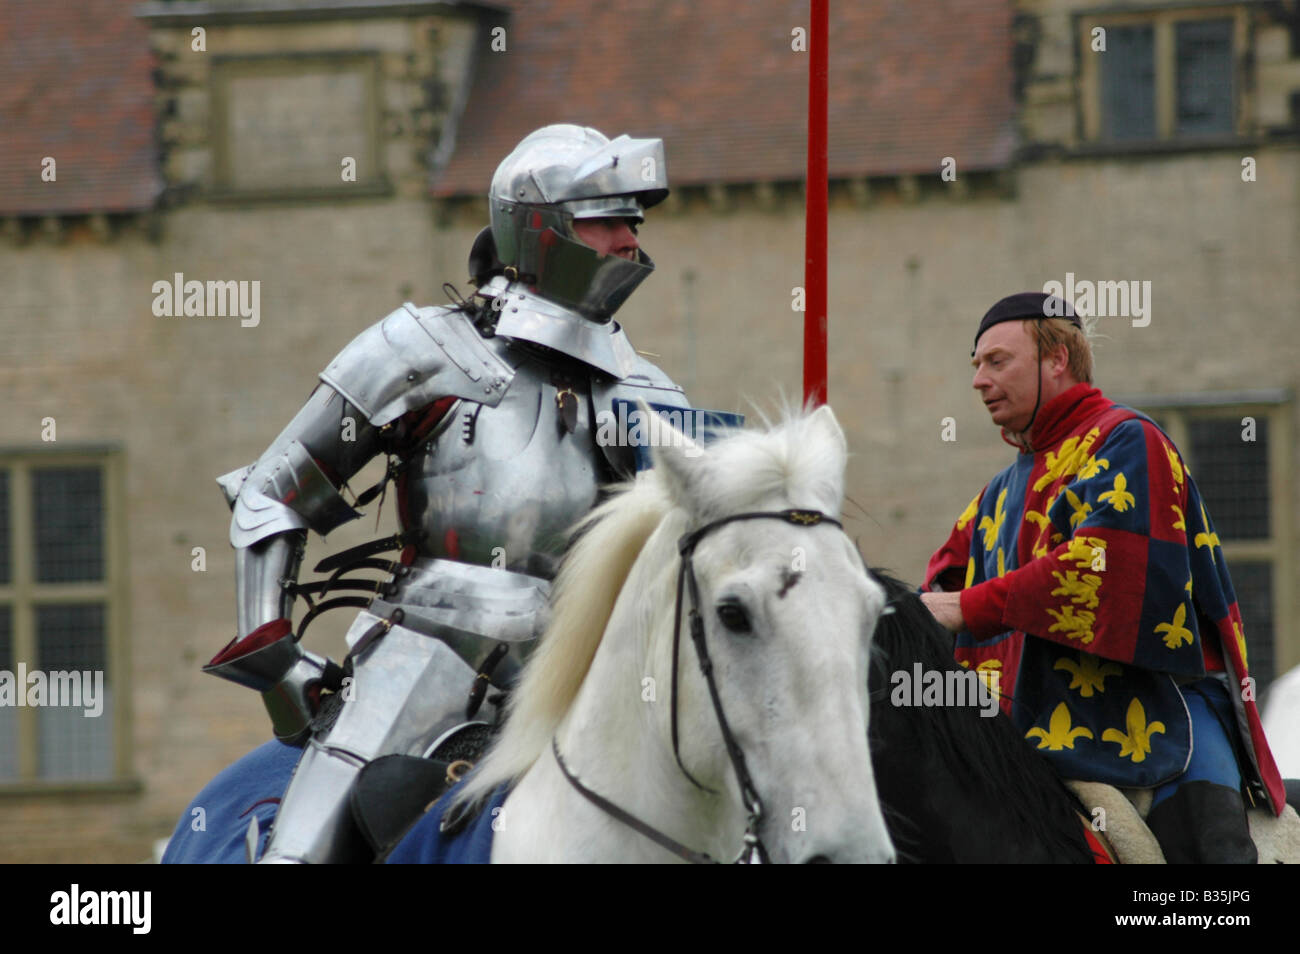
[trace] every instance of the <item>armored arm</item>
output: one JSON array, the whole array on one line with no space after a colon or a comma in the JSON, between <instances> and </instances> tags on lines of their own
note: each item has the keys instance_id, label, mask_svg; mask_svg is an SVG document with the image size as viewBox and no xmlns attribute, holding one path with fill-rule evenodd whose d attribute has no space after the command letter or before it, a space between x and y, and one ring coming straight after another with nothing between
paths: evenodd
<instances>
[{"instance_id":1,"label":"armored arm","mask_svg":"<svg viewBox=\"0 0 1300 954\"><path fill-rule=\"evenodd\" d=\"M379 432L353 405L324 383L316 388L307 403L253 466L218 479L233 510L230 542L237 550L238 636L242 638L272 620L288 616L291 602L280 582L295 579L307 529L324 535L360 514L344 501L338 488L380 451Z\"/></svg>"},{"instance_id":2,"label":"armored arm","mask_svg":"<svg viewBox=\"0 0 1300 954\"><path fill-rule=\"evenodd\" d=\"M385 447L384 431L389 425L401 431L400 416L451 396L496 405L508 385L513 369L485 347L466 316L444 309L417 309L408 303L359 335L331 362L305 406L253 466L217 478L233 511L231 542L236 549L237 637L204 669L262 692L278 739L296 740L307 730L315 707L314 692L331 663L300 648L290 631L291 599L283 584L296 581L308 530L323 534L360 515L343 500L338 488Z\"/></svg>"},{"instance_id":3,"label":"armored arm","mask_svg":"<svg viewBox=\"0 0 1300 954\"><path fill-rule=\"evenodd\" d=\"M218 479L232 508L231 543L236 549L237 638L206 667L213 673L262 691L278 739L292 740L307 728L314 710L313 692L331 665L327 660L300 647L291 634L292 597L285 585L296 581L309 528L323 535L359 514L343 500L338 488L380 450L379 430L333 389L323 384L317 387L303 408L254 465Z\"/></svg>"}]
</instances>

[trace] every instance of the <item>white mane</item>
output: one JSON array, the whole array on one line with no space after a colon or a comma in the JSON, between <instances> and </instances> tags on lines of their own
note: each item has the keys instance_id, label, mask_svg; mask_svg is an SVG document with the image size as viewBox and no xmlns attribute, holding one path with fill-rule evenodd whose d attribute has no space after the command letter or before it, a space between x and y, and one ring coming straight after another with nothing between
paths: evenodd
<instances>
[{"instance_id":1,"label":"white mane","mask_svg":"<svg viewBox=\"0 0 1300 954\"><path fill-rule=\"evenodd\" d=\"M516 782L548 749L552 737L574 701L592 663L621 591L628 585L638 602L636 637L649 645L655 621L671 615L678 564L676 541L689 528L729 514L758 509L816 508L838 518L843 494L844 447L812 415L785 410L779 424L766 431L733 431L700 456L697 449L672 448L660 454L659 465L633 482L613 487L614 495L585 518L573 531L576 538L557 576L551 621L511 697L506 728L455 800L455 806L481 800L502 783ZM684 455L688 460L665 467L664 454ZM642 555L646 560L632 572Z\"/></svg>"}]
</instances>

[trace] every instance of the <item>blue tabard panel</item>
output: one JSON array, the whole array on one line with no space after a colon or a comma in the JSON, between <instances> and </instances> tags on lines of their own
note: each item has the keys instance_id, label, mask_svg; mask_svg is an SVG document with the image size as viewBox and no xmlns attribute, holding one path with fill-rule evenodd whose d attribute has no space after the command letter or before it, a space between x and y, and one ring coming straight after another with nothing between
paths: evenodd
<instances>
[{"instance_id":1,"label":"blue tabard panel","mask_svg":"<svg viewBox=\"0 0 1300 954\"><path fill-rule=\"evenodd\" d=\"M616 398L612 401L619 443L634 448L638 473L653 466L650 451L652 445L669 443L670 433L656 420L645 419L637 403L623 398ZM728 429L740 429L744 423L744 415L727 412L693 408L685 408L647 402L652 411L697 443L707 444L721 436Z\"/></svg>"}]
</instances>

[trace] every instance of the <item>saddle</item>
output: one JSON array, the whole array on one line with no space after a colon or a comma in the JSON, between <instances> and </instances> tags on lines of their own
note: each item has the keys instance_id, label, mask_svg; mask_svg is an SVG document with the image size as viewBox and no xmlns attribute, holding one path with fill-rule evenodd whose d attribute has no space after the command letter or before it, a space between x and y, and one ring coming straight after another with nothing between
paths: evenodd
<instances>
[{"instance_id":1,"label":"saddle","mask_svg":"<svg viewBox=\"0 0 1300 954\"><path fill-rule=\"evenodd\" d=\"M374 759L359 772L350 796L352 817L358 832L381 861L435 802L467 772L481 755L491 738L491 728L483 723L468 723L452 734L428 757L393 754Z\"/></svg>"},{"instance_id":2,"label":"saddle","mask_svg":"<svg viewBox=\"0 0 1300 954\"><path fill-rule=\"evenodd\" d=\"M1104 830L1097 830L1085 819L1090 834L1110 849L1120 864L1166 864L1166 859L1155 836L1145 822L1153 797L1152 791L1147 789L1121 789L1102 783L1065 780L1065 784L1088 809L1094 811L1094 818L1105 818ZM1300 780L1286 780L1288 803L1279 817L1264 807L1249 809L1247 813L1251 834L1259 852L1259 863L1300 863L1300 817L1293 806L1300 802ZM1103 809L1104 815L1096 815L1096 809Z\"/></svg>"}]
</instances>

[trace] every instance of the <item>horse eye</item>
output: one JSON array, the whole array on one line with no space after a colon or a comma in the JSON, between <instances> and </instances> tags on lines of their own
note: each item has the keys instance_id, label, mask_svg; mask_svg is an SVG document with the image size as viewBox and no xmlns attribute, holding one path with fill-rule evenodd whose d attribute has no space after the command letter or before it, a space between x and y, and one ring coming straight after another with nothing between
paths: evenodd
<instances>
[{"instance_id":1,"label":"horse eye","mask_svg":"<svg viewBox=\"0 0 1300 954\"><path fill-rule=\"evenodd\" d=\"M745 633L751 631L750 621L744 608L738 602L728 601L719 604L717 608L717 615L722 624L729 630L736 633Z\"/></svg>"}]
</instances>

